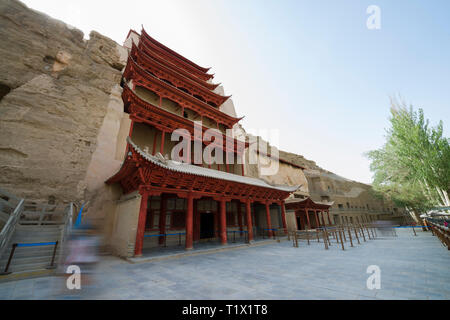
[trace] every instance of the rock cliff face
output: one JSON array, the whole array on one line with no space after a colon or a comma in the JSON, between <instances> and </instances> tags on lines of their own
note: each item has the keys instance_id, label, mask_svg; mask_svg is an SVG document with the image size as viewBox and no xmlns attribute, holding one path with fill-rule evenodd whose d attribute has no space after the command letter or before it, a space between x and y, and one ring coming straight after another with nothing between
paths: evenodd
<instances>
[{"instance_id":1,"label":"rock cliff face","mask_svg":"<svg viewBox=\"0 0 450 320\"><path fill-rule=\"evenodd\" d=\"M13 0L1 0L0 5L0 92L0 186L23 197L38 200L74 201L85 198L86 174L93 154L97 147L97 138L106 114L112 91L117 90L121 77L121 72L125 62L120 50L120 46L113 41L95 32L91 32L89 40L84 40L82 32L50 17L30 9L20 2Z\"/></svg>"}]
</instances>

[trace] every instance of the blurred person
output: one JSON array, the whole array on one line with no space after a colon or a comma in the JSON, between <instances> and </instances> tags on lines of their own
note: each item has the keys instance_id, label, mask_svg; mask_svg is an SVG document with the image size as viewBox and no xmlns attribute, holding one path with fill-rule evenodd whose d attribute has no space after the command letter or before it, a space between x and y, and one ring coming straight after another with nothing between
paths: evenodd
<instances>
[{"instance_id":1,"label":"blurred person","mask_svg":"<svg viewBox=\"0 0 450 320\"><path fill-rule=\"evenodd\" d=\"M76 266L80 268L81 290L72 290L76 293L81 293L86 294L94 283L94 273L99 261L99 253L100 239L94 227L87 222L86 222L73 229L68 239L66 256L64 266L67 273L69 266ZM68 272L66 275L66 282L72 274Z\"/></svg>"}]
</instances>

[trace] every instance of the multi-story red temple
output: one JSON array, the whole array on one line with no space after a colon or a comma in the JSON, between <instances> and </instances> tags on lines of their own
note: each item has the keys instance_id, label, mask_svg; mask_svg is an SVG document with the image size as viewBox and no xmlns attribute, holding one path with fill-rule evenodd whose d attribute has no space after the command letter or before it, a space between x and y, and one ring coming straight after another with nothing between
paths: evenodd
<instances>
[{"instance_id":1,"label":"multi-story red temple","mask_svg":"<svg viewBox=\"0 0 450 320\"><path fill-rule=\"evenodd\" d=\"M247 144L232 137L227 134L241 119L225 111L224 106L229 98L221 94L220 87L212 82L213 75L208 72L209 68L201 67L158 42L142 30L141 34L131 30L125 43L129 48L129 55L122 82L124 107L132 122L127 142L126 157L119 171L107 181L108 184L119 183L124 195L138 191L141 197L134 251L135 256L141 255L143 248L157 246L167 240L169 234L183 234L186 249L192 249L195 242L216 237L222 245L227 243L227 235L229 231L246 232L249 241L253 240L255 227L265 227L270 237L273 227L273 221L286 230L284 200L299 186L279 186L271 185L260 179L245 176L242 160ZM211 142L206 140L201 135L211 128L223 137L219 149L227 163L211 163L202 159L200 163L193 163L195 143L201 143L202 152ZM167 157L177 142L171 140L172 131L182 128L192 139L184 162L172 161ZM201 121L200 135L195 134L194 121ZM262 217L254 211L255 205L265 207ZM272 210L276 206L279 214Z\"/></svg>"}]
</instances>

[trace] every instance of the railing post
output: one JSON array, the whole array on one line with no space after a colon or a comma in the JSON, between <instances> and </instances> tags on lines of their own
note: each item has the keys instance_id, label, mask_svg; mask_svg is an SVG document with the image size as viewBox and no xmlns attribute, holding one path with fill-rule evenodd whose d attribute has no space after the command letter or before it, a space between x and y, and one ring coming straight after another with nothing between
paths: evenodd
<instances>
[{"instance_id":1,"label":"railing post","mask_svg":"<svg viewBox=\"0 0 450 320\"><path fill-rule=\"evenodd\" d=\"M344 243L343 242L341 229L339 229L339 236L342 248L342 250L346 250L344 248Z\"/></svg>"},{"instance_id":2,"label":"railing post","mask_svg":"<svg viewBox=\"0 0 450 320\"><path fill-rule=\"evenodd\" d=\"M366 223L365 226L364 226L367 232L369 240L371 240L371 238L370 233L368 229L367 224Z\"/></svg>"},{"instance_id":3,"label":"railing post","mask_svg":"<svg viewBox=\"0 0 450 320\"><path fill-rule=\"evenodd\" d=\"M325 250L328 250L328 242L326 238L325 232L326 231L322 230L323 239L325 248Z\"/></svg>"},{"instance_id":4,"label":"railing post","mask_svg":"<svg viewBox=\"0 0 450 320\"><path fill-rule=\"evenodd\" d=\"M352 239L351 234L350 226L347 226L347 229L348 233L351 246L352 247L353 247L353 243Z\"/></svg>"},{"instance_id":5,"label":"railing post","mask_svg":"<svg viewBox=\"0 0 450 320\"><path fill-rule=\"evenodd\" d=\"M353 231L354 229L355 236L358 242L359 245L360 243L360 241L357 233L356 228L357 227L353 226Z\"/></svg>"},{"instance_id":6,"label":"railing post","mask_svg":"<svg viewBox=\"0 0 450 320\"><path fill-rule=\"evenodd\" d=\"M55 243L53 252L52 257L51 264L46 268L49 269L54 269L57 267L54 264L54 262L55 258L58 245L59 241L56 241Z\"/></svg>"},{"instance_id":7,"label":"railing post","mask_svg":"<svg viewBox=\"0 0 450 320\"><path fill-rule=\"evenodd\" d=\"M19 203L18 204L15 208L13 212L12 212L3 228L0 233L0 257L2 256L5 249L7 245L8 245L17 224L23 211L24 207L25 199L20 199Z\"/></svg>"},{"instance_id":8,"label":"railing post","mask_svg":"<svg viewBox=\"0 0 450 320\"><path fill-rule=\"evenodd\" d=\"M298 236L296 231L294 237L295 235L295 245L298 249Z\"/></svg>"},{"instance_id":9,"label":"railing post","mask_svg":"<svg viewBox=\"0 0 450 320\"><path fill-rule=\"evenodd\" d=\"M6 275L11 273L12 272L8 272L9 267L13 256L16 248L17 247L17 243L14 243L12 246L11 252L6 265L4 272L1 273L1 275Z\"/></svg>"},{"instance_id":10,"label":"railing post","mask_svg":"<svg viewBox=\"0 0 450 320\"><path fill-rule=\"evenodd\" d=\"M360 230L363 237L364 242L366 242L366 239L362 225L361 223L360 225Z\"/></svg>"},{"instance_id":11,"label":"railing post","mask_svg":"<svg viewBox=\"0 0 450 320\"><path fill-rule=\"evenodd\" d=\"M369 225L370 229L370 230L372 234L372 239L375 239L374 230L373 225L371 224Z\"/></svg>"},{"instance_id":12,"label":"railing post","mask_svg":"<svg viewBox=\"0 0 450 320\"><path fill-rule=\"evenodd\" d=\"M329 234L326 226L324 226L324 230L325 234L328 244L328 246L331 246L331 243L329 238Z\"/></svg>"}]
</instances>

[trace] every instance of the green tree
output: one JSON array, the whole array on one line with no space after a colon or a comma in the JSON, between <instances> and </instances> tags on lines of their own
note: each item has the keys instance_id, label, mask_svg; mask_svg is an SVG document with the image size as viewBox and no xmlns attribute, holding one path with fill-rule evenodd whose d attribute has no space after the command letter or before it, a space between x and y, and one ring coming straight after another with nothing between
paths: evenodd
<instances>
[{"instance_id":1,"label":"green tree","mask_svg":"<svg viewBox=\"0 0 450 320\"><path fill-rule=\"evenodd\" d=\"M382 148L368 152L368 156L371 161L370 169L374 174L373 188L377 191L383 193L385 197L406 208L416 221L421 221L418 217L420 213L437 206L450 206L449 196L450 190L450 148L449 139L443 136L443 124L441 120L436 127L431 127L422 110L414 111L412 105L408 108L404 102L399 103L395 98L391 98L391 113L390 122L391 126L387 131L386 142Z\"/></svg>"}]
</instances>

